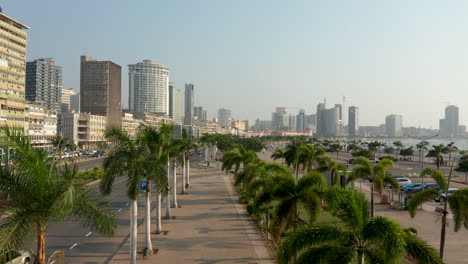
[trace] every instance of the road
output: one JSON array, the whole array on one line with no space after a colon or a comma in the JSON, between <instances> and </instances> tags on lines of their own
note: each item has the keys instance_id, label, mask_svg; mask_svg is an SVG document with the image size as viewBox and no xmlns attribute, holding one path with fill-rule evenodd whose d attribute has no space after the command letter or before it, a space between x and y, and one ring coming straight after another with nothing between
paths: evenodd
<instances>
[{"instance_id":1,"label":"road","mask_svg":"<svg viewBox=\"0 0 468 264\"><path fill-rule=\"evenodd\" d=\"M93 232L76 222L67 221L60 223L51 223L48 228L47 237L47 257L57 250L61 250L65 252L65 263L105 263L110 257L125 241L129 234L129 201L127 197L125 185L126 185L126 177L121 177L116 180L114 186L113 193L108 197L115 211L118 218L118 227L115 236L111 238L105 237ZM95 167L102 167L102 159L94 159L96 160L84 161L76 163L79 167L81 171L91 169ZM139 221L142 221L144 213L143 210L143 192L140 194L138 206L139 207L138 216ZM90 184L89 188L98 191L99 183Z\"/></svg>"},{"instance_id":2,"label":"road","mask_svg":"<svg viewBox=\"0 0 468 264\"><path fill-rule=\"evenodd\" d=\"M113 255L116 254L121 247L127 240L129 236L129 222L130 206L126 191L126 177L118 177L114 185L113 191L108 198L118 218L118 226L115 236L110 238L93 232L76 222L67 221L59 223L51 223L48 228L47 237L47 256L58 250L64 251L65 255L65 263L81 264L82 263L90 264L99 263L109 263ZM92 159L87 161L76 162L80 171L88 170L97 167L102 167L102 159ZM139 194L138 201L138 224L142 224L144 217L144 191ZM99 182L90 183L89 187L97 192L99 187ZM199 162L200 157L194 157L193 163ZM155 212L152 210L153 218ZM163 205L163 215L164 213L164 203Z\"/></svg>"}]
</instances>

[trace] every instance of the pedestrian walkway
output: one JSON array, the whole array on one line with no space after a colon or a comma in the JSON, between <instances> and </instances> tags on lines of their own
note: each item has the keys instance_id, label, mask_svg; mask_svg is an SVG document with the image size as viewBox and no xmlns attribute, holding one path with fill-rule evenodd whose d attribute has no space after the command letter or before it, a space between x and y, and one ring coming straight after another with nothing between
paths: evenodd
<instances>
[{"instance_id":1,"label":"pedestrian walkway","mask_svg":"<svg viewBox=\"0 0 468 264\"><path fill-rule=\"evenodd\" d=\"M223 264L233 263L254 264L269 264L275 262L265 245L265 242L254 222L245 212L244 206L239 203L237 195L233 188L230 180L231 176L225 174L216 169L214 164L209 168L198 166L191 167L191 186L188 190L189 195L178 195L178 201L181 208L172 209L175 220L163 220L162 224L163 230L168 231L167 235L153 235L153 247L158 249L157 254L143 259L140 253L138 257L138 263L179 263L210 264L218 263ZM129 241L127 241L109 263L129 263ZM142 249L144 245L144 224L138 228L138 249ZM155 230L154 221L151 229Z\"/></svg>"}]
</instances>

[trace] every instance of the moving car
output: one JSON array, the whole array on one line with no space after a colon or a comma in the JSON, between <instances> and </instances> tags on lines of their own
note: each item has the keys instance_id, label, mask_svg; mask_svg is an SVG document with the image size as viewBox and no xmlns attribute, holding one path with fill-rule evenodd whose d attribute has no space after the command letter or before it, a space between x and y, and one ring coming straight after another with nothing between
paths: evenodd
<instances>
[{"instance_id":1,"label":"moving car","mask_svg":"<svg viewBox=\"0 0 468 264\"><path fill-rule=\"evenodd\" d=\"M410 183L412 184L408 184L401 187L401 189L402 191L407 193L410 192L417 192L417 190L421 190L423 185L422 183Z\"/></svg>"},{"instance_id":2,"label":"moving car","mask_svg":"<svg viewBox=\"0 0 468 264\"><path fill-rule=\"evenodd\" d=\"M9 251L0 255L0 264L31 264L33 263L33 259L32 255L28 252L24 251L20 250L22 251Z\"/></svg>"},{"instance_id":3,"label":"moving car","mask_svg":"<svg viewBox=\"0 0 468 264\"><path fill-rule=\"evenodd\" d=\"M446 192L440 191L440 196L435 198L434 201L443 203L444 202L445 202L447 195L444 193ZM457 191L460 189L458 188L449 188L448 191L448 196L452 195Z\"/></svg>"},{"instance_id":4,"label":"moving car","mask_svg":"<svg viewBox=\"0 0 468 264\"><path fill-rule=\"evenodd\" d=\"M400 186L401 187L412 183L412 181L410 179L406 178L396 178Z\"/></svg>"}]
</instances>

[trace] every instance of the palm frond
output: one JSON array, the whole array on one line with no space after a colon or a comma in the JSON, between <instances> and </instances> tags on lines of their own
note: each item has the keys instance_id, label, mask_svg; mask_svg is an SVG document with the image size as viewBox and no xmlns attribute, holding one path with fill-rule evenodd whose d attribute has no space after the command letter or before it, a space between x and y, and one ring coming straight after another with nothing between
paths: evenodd
<instances>
[{"instance_id":1,"label":"palm frond","mask_svg":"<svg viewBox=\"0 0 468 264\"><path fill-rule=\"evenodd\" d=\"M417 193L416 195L412 197L408 205L408 207L411 217L414 218L416 214L417 210L418 207L422 204L427 201L435 198L439 196L439 192L433 189L427 189Z\"/></svg>"},{"instance_id":2,"label":"palm frond","mask_svg":"<svg viewBox=\"0 0 468 264\"><path fill-rule=\"evenodd\" d=\"M286 238L281 245L278 251L277 259L279 264L287 264L292 258L295 254L309 247L322 245L323 244L335 242L342 240L347 239L349 235L339 227L330 225L321 225L317 226L313 226L302 229L292 233L288 234Z\"/></svg>"},{"instance_id":3,"label":"palm frond","mask_svg":"<svg viewBox=\"0 0 468 264\"><path fill-rule=\"evenodd\" d=\"M312 259L316 264L327 264L331 263L336 264L349 264L352 260L355 255L353 250L349 247L340 246L332 245L325 245L318 247L312 247L307 249L301 254L297 260L297 264L310 264Z\"/></svg>"},{"instance_id":4,"label":"palm frond","mask_svg":"<svg viewBox=\"0 0 468 264\"><path fill-rule=\"evenodd\" d=\"M89 190L81 189L75 194L74 201L73 212L71 213L72 217L78 220L79 219L82 224L90 228L91 230L96 231L107 236L113 236L117 227L117 219L108 201L104 200L95 193Z\"/></svg>"},{"instance_id":5,"label":"palm frond","mask_svg":"<svg viewBox=\"0 0 468 264\"><path fill-rule=\"evenodd\" d=\"M448 202L450 206L450 209L453 214L454 230L455 232L459 231L462 226L468 229L468 189L461 189L454 194L448 196Z\"/></svg>"},{"instance_id":6,"label":"palm frond","mask_svg":"<svg viewBox=\"0 0 468 264\"><path fill-rule=\"evenodd\" d=\"M404 237L405 241L405 250L407 254L413 258L420 264L443 264L444 262L440 257L437 251L426 242L419 239L415 236L407 233Z\"/></svg>"},{"instance_id":7,"label":"palm frond","mask_svg":"<svg viewBox=\"0 0 468 264\"><path fill-rule=\"evenodd\" d=\"M425 168L420 174L420 177L431 176L441 188L442 190L446 190L447 186L447 180L445 175L441 172L440 171L433 168L427 167L429 168Z\"/></svg>"},{"instance_id":8,"label":"palm frond","mask_svg":"<svg viewBox=\"0 0 468 264\"><path fill-rule=\"evenodd\" d=\"M369 240L373 243L377 243L382 244L382 247L385 253L385 263L394 263L403 255L404 251L405 242L402 235L402 230L398 223L384 217L378 217L370 220L364 227L362 232L364 237Z\"/></svg>"}]
</instances>

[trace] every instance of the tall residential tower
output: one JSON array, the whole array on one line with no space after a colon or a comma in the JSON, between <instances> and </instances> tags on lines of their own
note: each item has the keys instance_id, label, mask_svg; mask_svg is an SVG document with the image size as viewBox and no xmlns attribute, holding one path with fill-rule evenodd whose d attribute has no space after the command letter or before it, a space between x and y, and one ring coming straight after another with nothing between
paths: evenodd
<instances>
[{"instance_id":1,"label":"tall residential tower","mask_svg":"<svg viewBox=\"0 0 468 264\"><path fill-rule=\"evenodd\" d=\"M169 116L177 123L181 124L183 120L182 121L183 105L183 97L182 92L178 89L176 87L173 83L169 83Z\"/></svg>"},{"instance_id":2,"label":"tall residential tower","mask_svg":"<svg viewBox=\"0 0 468 264\"><path fill-rule=\"evenodd\" d=\"M185 100L184 105L185 103L184 115L185 125L192 125L193 121L193 117L194 99L194 85L190 83L191 84L185 84Z\"/></svg>"},{"instance_id":3,"label":"tall residential tower","mask_svg":"<svg viewBox=\"0 0 468 264\"><path fill-rule=\"evenodd\" d=\"M45 59L39 59L26 63L26 99L32 102L40 103L43 107L47 109L59 111L61 110L62 74L62 67L56 64L52 59L47 58Z\"/></svg>"},{"instance_id":4,"label":"tall residential tower","mask_svg":"<svg viewBox=\"0 0 468 264\"><path fill-rule=\"evenodd\" d=\"M354 137L358 136L359 132L359 108L354 106L352 106L348 108L348 136L350 137Z\"/></svg>"},{"instance_id":5,"label":"tall residential tower","mask_svg":"<svg viewBox=\"0 0 468 264\"><path fill-rule=\"evenodd\" d=\"M129 108L137 112L145 112L169 114L169 68L157 63L152 60L145 60L136 64L128 65L129 69Z\"/></svg>"},{"instance_id":6,"label":"tall residential tower","mask_svg":"<svg viewBox=\"0 0 468 264\"><path fill-rule=\"evenodd\" d=\"M23 128L25 119L25 81L27 34L24 30L30 28L0 12L0 70L1 74L0 91L0 127L10 126L11 127Z\"/></svg>"}]
</instances>

